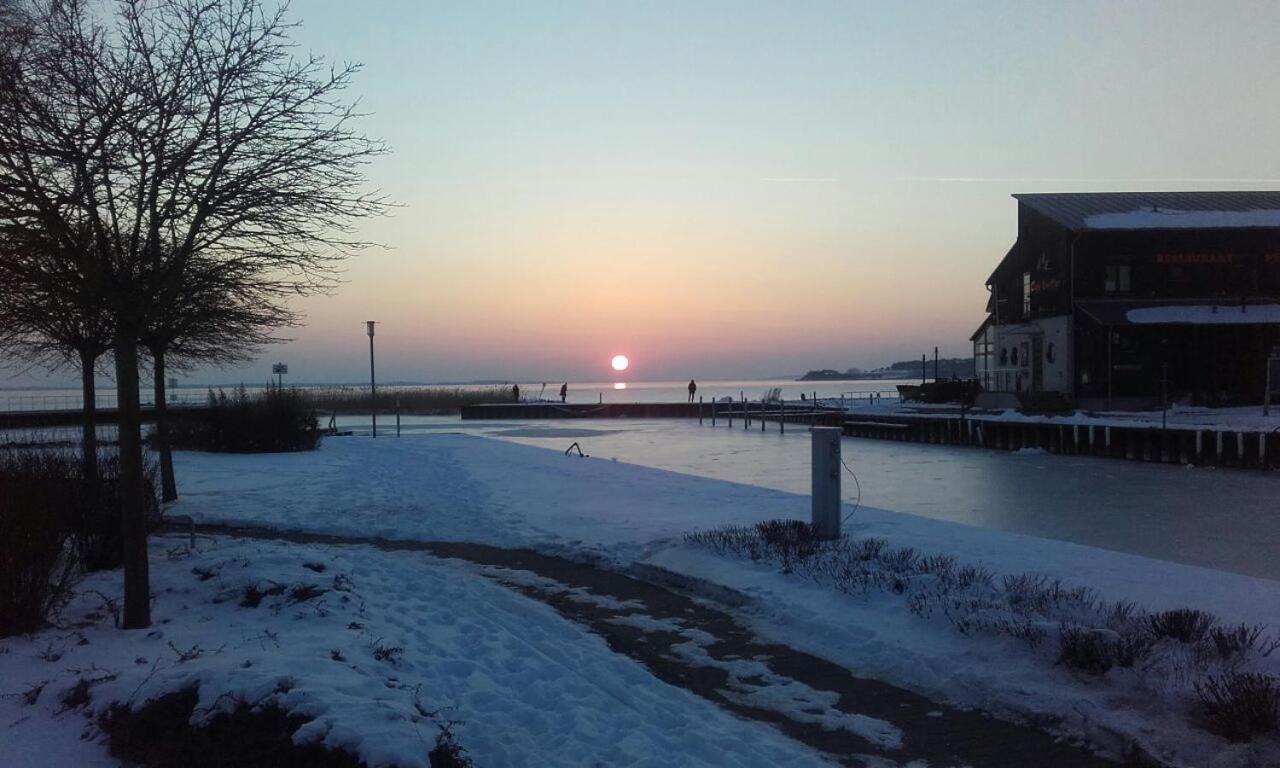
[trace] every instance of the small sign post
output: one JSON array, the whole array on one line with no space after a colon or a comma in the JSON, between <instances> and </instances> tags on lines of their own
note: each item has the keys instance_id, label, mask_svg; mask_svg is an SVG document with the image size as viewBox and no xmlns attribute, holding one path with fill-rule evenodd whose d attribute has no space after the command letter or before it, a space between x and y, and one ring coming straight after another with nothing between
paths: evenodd
<instances>
[{"instance_id":1,"label":"small sign post","mask_svg":"<svg viewBox=\"0 0 1280 768\"><path fill-rule=\"evenodd\" d=\"M811 431L812 498L811 522L814 534L819 540L830 540L840 538L841 441L842 429L835 427L813 427Z\"/></svg>"},{"instance_id":2,"label":"small sign post","mask_svg":"<svg viewBox=\"0 0 1280 768\"><path fill-rule=\"evenodd\" d=\"M283 363L276 363L272 365L272 373L278 377L278 388L282 388L282 376L288 373L288 366Z\"/></svg>"},{"instance_id":3,"label":"small sign post","mask_svg":"<svg viewBox=\"0 0 1280 768\"><path fill-rule=\"evenodd\" d=\"M372 425L372 437L376 439L377 433L377 425L376 416L377 412L376 397L376 383L374 369L374 338L376 321L366 321L369 340L370 358L371 407Z\"/></svg>"}]
</instances>

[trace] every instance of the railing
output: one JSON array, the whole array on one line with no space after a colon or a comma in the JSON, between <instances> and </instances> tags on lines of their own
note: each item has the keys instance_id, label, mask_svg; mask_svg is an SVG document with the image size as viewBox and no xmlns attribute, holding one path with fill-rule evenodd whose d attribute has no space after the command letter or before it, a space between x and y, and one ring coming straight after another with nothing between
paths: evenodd
<instances>
[{"instance_id":1,"label":"railing","mask_svg":"<svg viewBox=\"0 0 1280 768\"><path fill-rule=\"evenodd\" d=\"M50 394L30 395L15 394L11 395L0 395L0 412L38 412L77 411L82 408L83 398L78 394ZM207 391L202 391L168 392L167 404L171 406L204 406L207 402ZM96 408L110 410L116 408L116 398L114 393L98 394L95 398ZM155 406L154 397L144 394L141 398L141 407L148 408Z\"/></svg>"},{"instance_id":2,"label":"railing","mask_svg":"<svg viewBox=\"0 0 1280 768\"><path fill-rule=\"evenodd\" d=\"M842 392L839 399L841 409L846 410L857 407L862 407L876 404L884 400L898 401L901 397L896 387L892 389L865 389Z\"/></svg>"}]
</instances>

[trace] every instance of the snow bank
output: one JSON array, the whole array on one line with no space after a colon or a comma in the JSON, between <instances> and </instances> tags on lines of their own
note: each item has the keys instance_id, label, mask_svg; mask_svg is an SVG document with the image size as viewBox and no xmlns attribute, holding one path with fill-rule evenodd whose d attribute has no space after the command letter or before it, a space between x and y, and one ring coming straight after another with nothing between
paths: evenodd
<instances>
[{"instance_id":1,"label":"snow bank","mask_svg":"<svg viewBox=\"0 0 1280 768\"><path fill-rule=\"evenodd\" d=\"M4 735L0 764L7 766L115 766L100 741L84 717L118 700L136 706L163 693L198 683L201 706L215 712L233 707L236 699L272 703L312 719L294 738L347 749L373 765L424 766L443 721L453 720L458 741L480 765L803 766L826 764L820 757L769 727L740 720L695 695L658 681L642 666L612 652L603 640L541 605L492 582L468 567L414 553L250 541L203 541L193 554L169 539L152 544L152 579L157 588L151 632L126 632L115 629L93 590L118 601L119 573L96 574L85 581L80 598L63 613L66 629L0 641L0 694L0 720ZM81 678L97 680L88 709L64 711L58 695ZM270 592L257 607L241 606L245 588ZM292 589L303 584L325 592L304 601L291 599ZM42 686L34 704L24 705L20 694Z\"/></svg>"}]
</instances>

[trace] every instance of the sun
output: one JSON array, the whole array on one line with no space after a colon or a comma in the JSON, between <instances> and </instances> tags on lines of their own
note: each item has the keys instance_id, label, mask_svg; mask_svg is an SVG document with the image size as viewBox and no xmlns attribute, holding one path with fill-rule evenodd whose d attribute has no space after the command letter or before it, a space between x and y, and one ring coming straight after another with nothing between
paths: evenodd
<instances>
[{"instance_id":1,"label":"sun","mask_svg":"<svg viewBox=\"0 0 1280 768\"><path fill-rule=\"evenodd\" d=\"M629 366L629 359L624 355L619 354L613 357L611 363L613 370L621 372L626 370Z\"/></svg>"}]
</instances>

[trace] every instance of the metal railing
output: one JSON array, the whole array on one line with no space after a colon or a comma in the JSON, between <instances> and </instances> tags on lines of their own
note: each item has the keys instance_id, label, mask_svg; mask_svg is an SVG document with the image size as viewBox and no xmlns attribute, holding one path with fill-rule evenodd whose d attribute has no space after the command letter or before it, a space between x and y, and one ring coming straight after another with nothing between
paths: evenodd
<instances>
[{"instance_id":1,"label":"metal railing","mask_svg":"<svg viewBox=\"0 0 1280 768\"><path fill-rule=\"evenodd\" d=\"M42 412L77 411L82 409L83 397L79 394L0 394L0 412ZM191 391L169 392L166 401L169 406L204 406L207 402L207 391ZM94 397L96 408L109 410L116 408L116 398L114 393L99 393ZM154 397L144 394L141 398L141 407L148 408L155 406Z\"/></svg>"}]
</instances>

